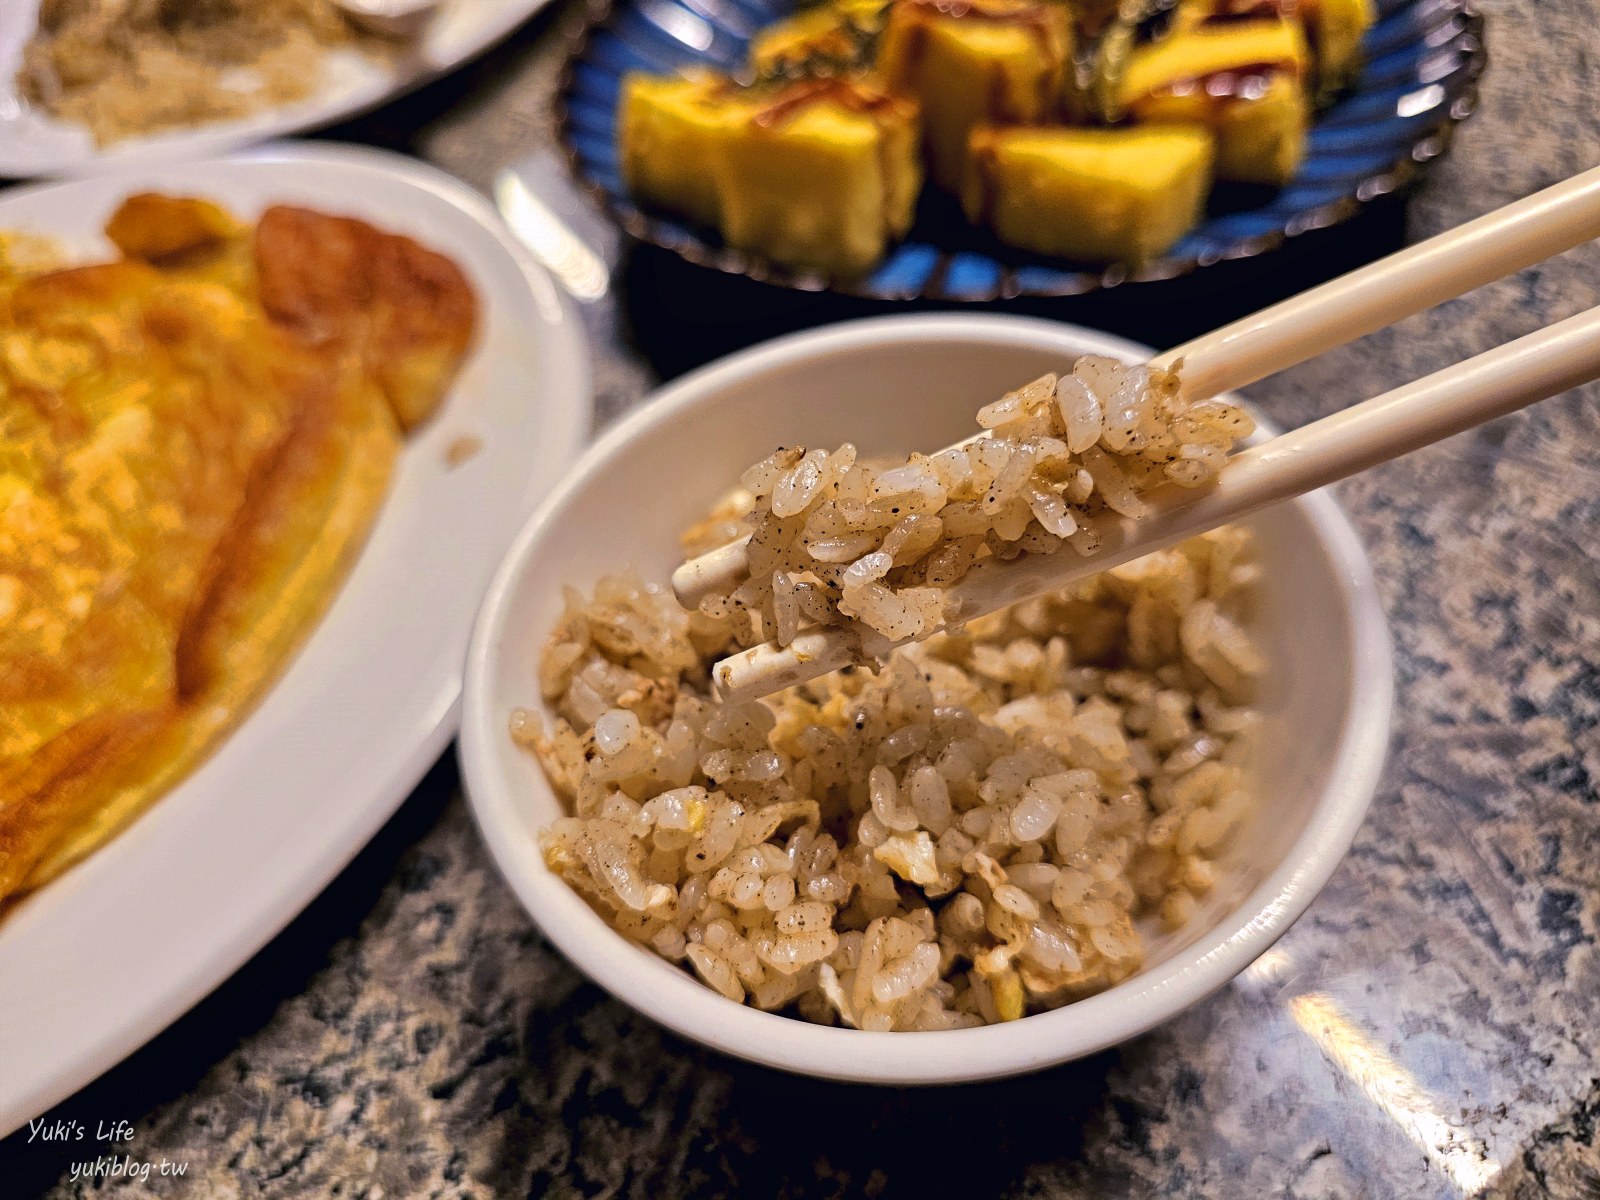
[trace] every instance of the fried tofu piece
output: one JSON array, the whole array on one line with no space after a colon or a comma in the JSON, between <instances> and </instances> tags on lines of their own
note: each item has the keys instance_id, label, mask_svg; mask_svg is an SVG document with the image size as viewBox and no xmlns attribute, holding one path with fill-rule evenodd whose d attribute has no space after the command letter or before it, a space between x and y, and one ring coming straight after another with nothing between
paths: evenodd
<instances>
[{"instance_id":1,"label":"fried tofu piece","mask_svg":"<svg viewBox=\"0 0 1600 1200\"><path fill-rule=\"evenodd\" d=\"M1163 125L1194 124L1208 128L1215 136L1216 154L1214 173L1219 181L1281 186L1291 181L1304 156L1311 109L1299 81L1282 74L1235 77L1216 85L1217 93L1202 83L1154 93L1134 103L1130 111L1138 122Z\"/></svg>"},{"instance_id":2,"label":"fried tofu piece","mask_svg":"<svg viewBox=\"0 0 1600 1200\"><path fill-rule=\"evenodd\" d=\"M958 194L964 177L970 134L979 124L1037 124L1057 115L1072 47L1071 14L1066 6L1042 0L964 0L959 6L940 0L896 0L888 14L876 64L888 88L916 98L921 107L930 178L940 187Z\"/></svg>"},{"instance_id":3,"label":"fried tofu piece","mask_svg":"<svg viewBox=\"0 0 1600 1200\"><path fill-rule=\"evenodd\" d=\"M727 143L739 125L753 116L753 107L740 101L726 79L706 74L683 78L630 73L623 80L617 131L622 173L630 194L703 226L717 228L721 222L720 161Z\"/></svg>"},{"instance_id":4,"label":"fried tofu piece","mask_svg":"<svg viewBox=\"0 0 1600 1200\"><path fill-rule=\"evenodd\" d=\"M641 199L719 228L727 244L794 266L843 275L860 273L879 261L890 241L909 229L922 176L917 154L919 130L915 103L886 93L863 80L826 79L742 89L728 81L629 78L621 127L624 162L640 164L629 173L630 186Z\"/></svg>"},{"instance_id":5,"label":"fried tofu piece","mask_svg":"<svg viewBox=\"0 0 1600 1200\"><path fill-rule=\"evenodd\" d=\"M963 192L963 205L970 220L990 225L1001 240L1018 248L1077 260L1142 264L1163 254L1199 221L1210 185L1213 149L1211 136L1202 129L1184 126L1101 129L985 126L973 131L971 164Z\"/></svg>"},{"instance_id":6,"label":"fried tofu piece","mask_svg":"<svg viewBox=\"0 0 1600 1200\"><path fill-rule=\"evenodd\" d=\"M752 120L742 123L727 144L722 183L723 231L728 243L789 264L844 276L863 273L882 258L889 243L909 229L923 174L917 157L918 129L915 105L862 84L836 80L798 83L770 98Z\"/></svg>"},{"instance_id":7,"label":"fried tofu piece","mask_svg":"<svg viewBox=\"0 0 1600 1200\"><path fill-rule=\"evenodd\" d=\"M1280 186L1292 178L1303 156L1311 106L1305 90L1310 55L1299 27L1288 21L1270 19L1201 26L1134 53L1120 84L1120 103L1135 121L1165 125L1191 123L1207 127L1216 139L1215 176L1224 181Z\"/></svg>"}]
</instances>

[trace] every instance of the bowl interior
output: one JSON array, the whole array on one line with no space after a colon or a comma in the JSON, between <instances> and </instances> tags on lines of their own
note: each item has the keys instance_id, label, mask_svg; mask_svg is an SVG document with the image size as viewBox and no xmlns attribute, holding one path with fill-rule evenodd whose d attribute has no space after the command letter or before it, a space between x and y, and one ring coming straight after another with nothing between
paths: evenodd
<instances>
[{"instance_id":1,"label":"bowl interior","mask_svg":"<svg viewBox=\"0 0 1600 1200\"><path fill-rule=\"evenodd\" d=\"M676 535L715 502L743 468L781 445L854 443L866 453L937 449L969 434L977 406L1087 351L1141 360L1148 352L1121 340L1058 324L1010 318L945 317L882 318L797 337L737 356L676 384L604 439L550 501L513 552L482 618L469 675L464 755L479 819L504 870L546 932L588 971L632 1003L693 1037L720 1043L693 1022L727 1023L755 1017L790 1027L771 1036L958 1040L996 1030L914 1035L831 1030L734 1006L652 955L627 945L545 868L537 849L537 831L562 813L534 760L511 743L506 723L514 706L541 709L534 668L541 645L560 611L562 583L588 588L602 575L630 565L647 579L664 581L680 560ZM1377 759L1387 727L1388 649L1359 548L1332 503L1322 496L1279 506L1252 519L1265 576L1258 633L1273 666L1261 700L1270 720L1258 769L1261 802L1222 860L1219 884L1191 925L1177 935L1149 937L1145 970L1102 996L1019 1024L1063 1027L1109 997L1146 987L1256 922L1260 904L1281 903L1285 880L1314 893L1348 844L1376 778L1371 725L1377 723ZM1033 1061L992 1065L977 1074L1003 1074L1097 1049L1092 1027L1032 1048ZM711 1015L690 1018L653 1007L663 988ZM1206 992L1251 960L1282 930L1276 927ZM724 1037L720 1044L734 1053L774 1061ZM855 1070L818 1072L860 1078Z\"/></svg>"}]
</instances>

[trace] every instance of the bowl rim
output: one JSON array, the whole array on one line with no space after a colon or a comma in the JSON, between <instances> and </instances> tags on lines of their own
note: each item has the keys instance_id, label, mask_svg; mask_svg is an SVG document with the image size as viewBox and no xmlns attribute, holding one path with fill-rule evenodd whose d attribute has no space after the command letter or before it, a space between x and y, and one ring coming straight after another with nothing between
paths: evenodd
<instances>
[{"instance_id":1,"label":"bowl rim","mask_svg":"<svg viewBox=\"0 0 1600 1200\"><path fill-rule=\"evenodd\" d=\"M1444 14L1461 22L1449 41L1460 46L1467 59L1453 78L1437 117L1422 125L1386 165L1368 171L1338 194L1293 214L1278 228L1237 238L1199 253L1165 254L1136 268L1120 262L1098 267L1046 256L1034 256L1028 261L1058 269L1062 278L1050 285L1020 283L1015 266L1003 264L995 286L985 291L950 290L948 268L959 253L939 248L940 266L919 286L900 290L870 286L873 271L858 278L834 277L816 270L790 267L763 256L680 230L682 223L612 193L587 170L574 135L570 100L578 69L595 37L606 29L623 0L589 0L580 19L569 31L553 99L556 142L570 180L604 216L636 241L673 253L695 266L793 291L824 292L891 303L924 300L969 304L1024 298L1064 298L1129 286L1156 284L1183 278L1217 264L1252 259L1285 248L1307 234L1346 224L1373 206L1406 198L1451 148L1457 128L1476 113L1481 101L1481 82L1489 60L1485 15L1478 0L1444 0Z\"/></svg>"},{"instance_id":2,"label":"bowl rim","mask_svg":"<svg viewBox=\"0 0 1600 1200\"><path fill-rule=\"evenodd\" d=\"M1302 915L1344 857L1372 800L1386 759L1393 697L1392 645L1369 562L1349 519L1325 490L1298 499L1333 565L1353 643L1351 695L1329 773L1303 830L1274 869L1209 931L1168 960L1084 1001L1014 1022L955 1031L871 1032L819 1025L729 1002L674 965L623 939L545 865L517 815L520 801L509 781L495 767L496 739L506 736L506 713L493 709L488 686L508 646L509 603L536 549L571 501L619 450L664 424L707 403L728 386L812 357L957 338L1028 348L1147 357L1149 349L1114 336L1059 322L997 314L909 314L872 317L793 334L730 355L671 382L612 428L583 454L517 535L485 594L468 652L459 753L468 803L496 865L540 930L579 971L643 1015L692 1041L754 1063L824 1079L903 1086L967 1082L1022 1074L1097 1052L1148 1030L1221 988L1265 951Z\"/></svg>"}]
</instances>

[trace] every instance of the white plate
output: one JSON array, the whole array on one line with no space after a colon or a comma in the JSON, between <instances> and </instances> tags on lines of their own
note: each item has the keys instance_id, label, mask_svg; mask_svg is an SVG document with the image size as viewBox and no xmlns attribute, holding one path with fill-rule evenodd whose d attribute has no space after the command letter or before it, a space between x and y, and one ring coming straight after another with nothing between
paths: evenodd
<instances>
[{"instance_id":1,"label":"white plate","mask_svg":"<svg viewBox=\"0 0 1600 1200\"><path fill-rule=\"evenodd\" d=\"M243 725L204 764L111 843L0 920L0 1136L48 1108L144 1043L226 978L312 899L383 823L442 752L457 728L462 665L473 615L491 569L526 516L576 453L590 420L590 377L583 334L548 276L513 242L484 199L444 174L393 155L338 147L267 147L235 159L123 171L115 176L0 193L0 228L55 234L92 249L104 218L127 192L149 187L208 196L247 216L280 199L362 217L448 253L465 269L479 293L484 324L480 342L439 414L406 447L377 525L334 604L282 678ZM480 452L452 469L446 449L463 435L482 439Z\"/></svg>"},{"instance_id":2,"label":"white plate","mask_svg":"<svg viewBox=\"0 0 1600 1200\"><path fill-rule=\"evenodd\" d=\"M364 112L451 70L498 42L550 0L446 0L407 55L392 65L378 65L351 51L326 56L322 84L308 98L295 104L266 109L245 119L165 132L99 147L84 129L31 110L20 98L14 81L23 50L36 28L40 0L0 0L0 175L18 177L88 173L131 161L172 160L218 154L252 143L330 124Z\"/></svg>"}]
</instances>

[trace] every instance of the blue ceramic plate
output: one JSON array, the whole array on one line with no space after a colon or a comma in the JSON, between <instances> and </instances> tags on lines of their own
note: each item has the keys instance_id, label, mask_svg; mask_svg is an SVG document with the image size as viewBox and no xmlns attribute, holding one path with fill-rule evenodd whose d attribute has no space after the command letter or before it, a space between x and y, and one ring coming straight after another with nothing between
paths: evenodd
<instances>
[{"instance_id":1,"label":"blue ceramic plate","mask_svg":"<svg viewBox=\"0 0 1600 1200\"><path fill-rule=\"evenodd\" d=\"M1453 127L1472 113L1485 60L1482 18L1469 0L1377 0L1379 17L1364 41L1365 66L1352 88L1318 116L1311 131L1307 155L1294 181L1279 191L1213 195L1210 215L1163 258L1133 273L1123 266L1089 267L1005 249L934 204L925 204L916 226L870 275L834 281L814 272L798 271L728 247L704 231L635 205L620 176L615 121L621 78L632 69L664 73L695 67L738 70L756 31L794 11L794 0L619 0L591 21L575 44L557 104L560 135L577 178L629 233L699 264L806 291L828 289L870 298L981 301L999 297L1072 295L1129 282L1172 278L1217 262L1253 256L1275 249L1293 236L1347 221L1365 204L1404 188L1447 147Z\"/></svg>"}]
</instances>

